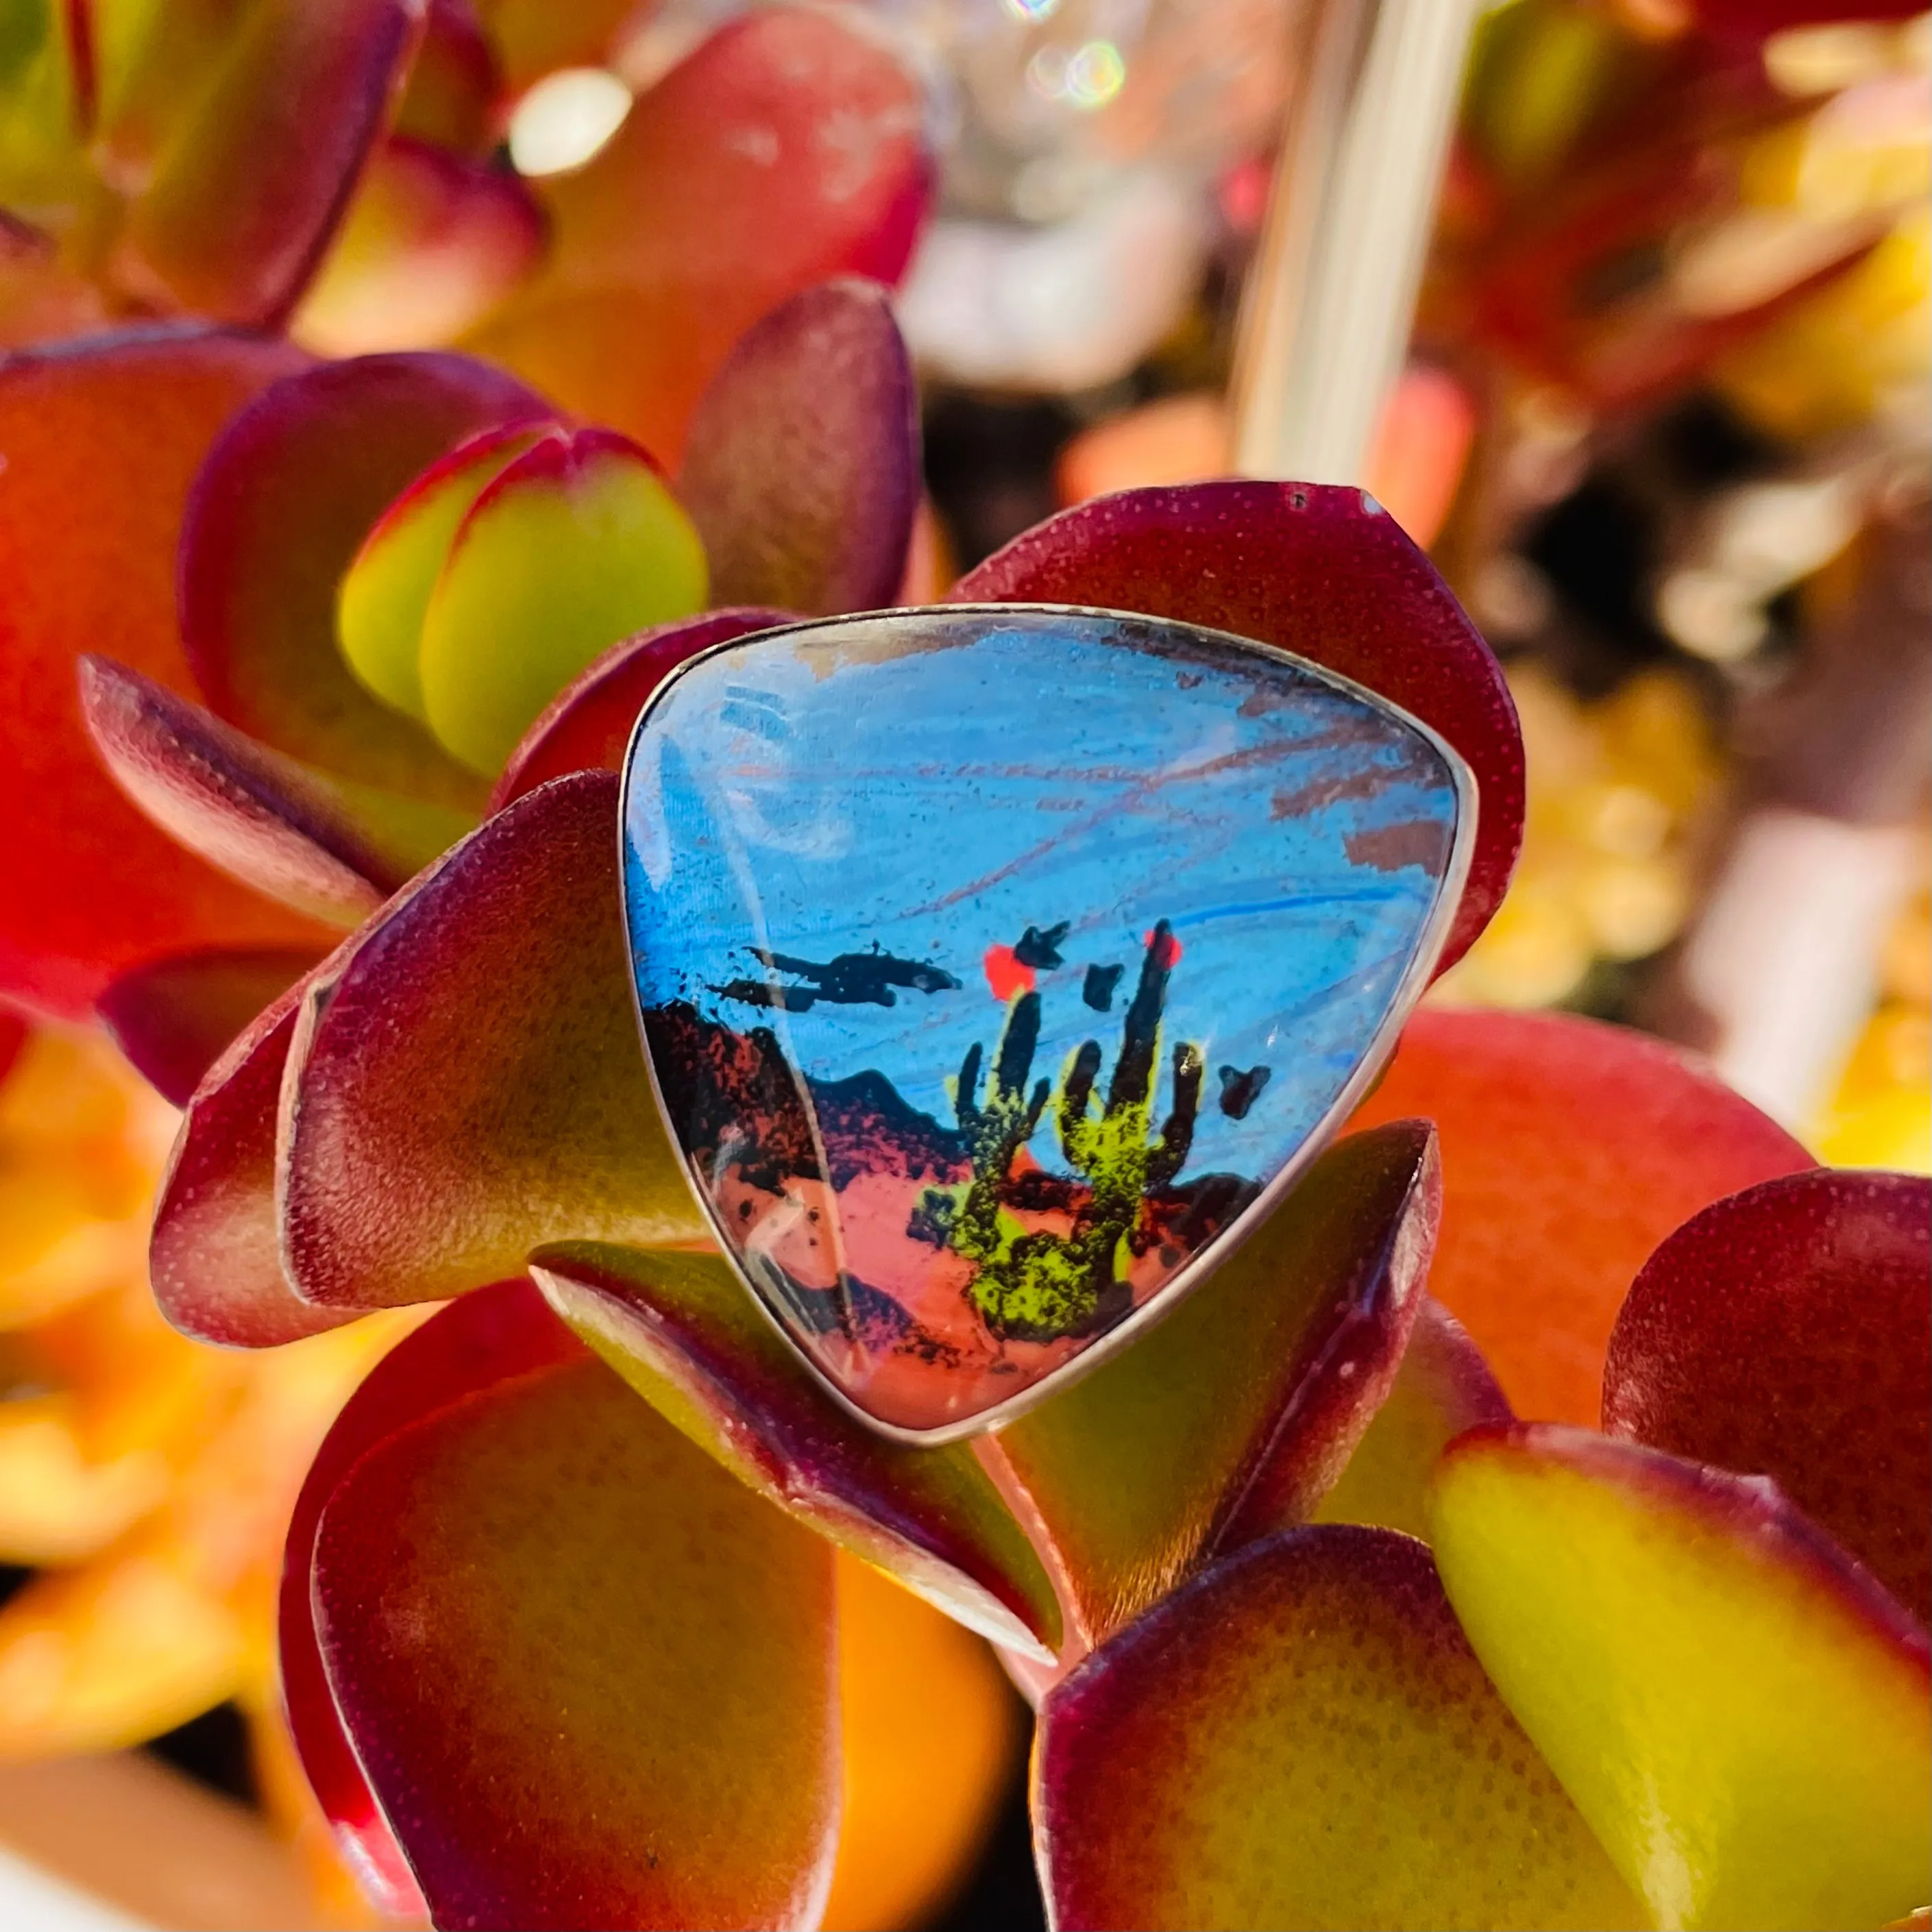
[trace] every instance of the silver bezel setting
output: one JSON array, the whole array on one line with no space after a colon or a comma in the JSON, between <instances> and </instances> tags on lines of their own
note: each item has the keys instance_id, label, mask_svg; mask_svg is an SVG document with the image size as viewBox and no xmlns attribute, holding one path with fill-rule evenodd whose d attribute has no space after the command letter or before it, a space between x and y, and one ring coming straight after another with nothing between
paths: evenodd
<instances>
[{"instance_id":1,"label":"silver bezel setting","mask_svg":"<svg viewBox=\"0 0 1932 1932\"><path fill-rule=\"evenodd\" d=\"M669 1142L679 1154L683 1178L717 1238L721 1253L760 1314L839 1408L882 1438L910 1446L938 1447L998 1429L1099 1367L1154 1328L1256 1232L1365 1098L1430 980L1461 902L1473 854L1479 800L1477 780L1466 762L1434 728L1371 688L1296 653L1250 638L1144 613L1040 602L928 605L802 620L728 639L685 659L657 686L632 728L623 758L618 818L619 915L622 924L631 1006L650 1085ZM870 1413L846 1393L798 1342L736 1258L713 1204L694 1174L665 1102L646 1028L631 944L626 891L629 811L638 746L653 712L680 678L697 666L753 644L818 630L892 621L914 614L999 619L1031 615L1069 616L1168 628L1290 666L1400 722L1426 740L1441 757L1455 784L1456 811L1452 849L1422 932L1382 1021L1329 1107L1283 1167L1210 1243L1174 1272L1150 1299L1065 1364L1002 1402L964 1419L920 1430L887 1422Z\"/></svg>"}]
</instances>

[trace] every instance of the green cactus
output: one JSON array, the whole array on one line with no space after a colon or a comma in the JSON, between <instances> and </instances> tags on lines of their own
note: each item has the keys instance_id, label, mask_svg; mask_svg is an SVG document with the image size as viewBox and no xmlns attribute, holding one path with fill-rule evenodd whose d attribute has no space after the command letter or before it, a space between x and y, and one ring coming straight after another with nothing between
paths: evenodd
<instances>
[{"instance_id":1,"label":"green cactus","mask_svg":"<svg viewBox=\"0 0 1932 1932\"><path fill-rule=\"evenodd\" d=\"M1040 1031L1040 996L1028 992L1012 1001L983 1106L977 1098L982 1050L969 1048L952 1092L973 1175L962 1188L928 1190L916 1221L918 1232L950 1246L976 1264L970 1293L987 1324L1003 1337L1044 1340L1087 1331L1124 1305L1145 1196L1171 1184L1188 1158L1204 1070L1199 1048L1184 1043L1172 1054L1174 1102L1157 1140L1150 1140L1154 1072L1160 1056L1160 1023L1174 948L1165 920L1150 934L1103 1108L1093 1113L1094 1090L1103 1058L1099 1042L1088 1040L1068 1059L1057 1086L1056 1118L1060 1143L1070 1168L1088 1183L1089 1193L1067 1235L1025 1228L1010 1208L1013 1161L1036 1131L1049 1099L1049 1082L1027 1085Z\"/></svg>"}]
</instances>

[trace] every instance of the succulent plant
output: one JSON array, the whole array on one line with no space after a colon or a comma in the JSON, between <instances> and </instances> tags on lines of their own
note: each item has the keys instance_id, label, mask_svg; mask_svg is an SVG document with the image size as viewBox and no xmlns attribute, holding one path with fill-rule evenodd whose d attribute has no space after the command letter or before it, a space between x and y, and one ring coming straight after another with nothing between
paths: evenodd
<instances>
[{"instance_id":1,"label":"succulent plant","mask_svg":"<svg viewBox=\"0 0 1932 1932\"><path fill-rule=\"evenodd\" d=\"M26 355L0 370L9 662L21 667L0 962L9 993L77 1016L98 1004L133 1054L186 1101L149 1250L154 1293L176 1326L213 1342L272 1347L388 1309L446 1301L362 1381L317 1454L290 1528L280 1600L282 1684L306 1774L375 1898L445 1925L804 1925L824 1913L840 1842L842 1647L878 1571L998 1646L1037 1707L1032 1805L1042 1884L1059 1926L1882 1924L1924 1904L1928 1886L1932 1190L1904 1177L1825 1174L1776 1126L1670 1048L1581 1020L1422 1011L1376 1094L1250 1237L1157 1327L1006 1426L937 1448L885 1439L828 1398L719 1256L660 1120L635 1033L617 873L617 762L644 701L685 656L795 611L889 604L902 576L918 474L906 358L875 286L824 277L884 264L925 190L916 138L876 141L857 206L775 174L776 286L687 344L706 262L754 259L742 234L707 253L708 203L645 244L580 187L556 190L550 263L482 341L492 352L310 361L283 343L197 328ZM1522 832L1521 742L1499 668L1427 563L1373 502L1347 489L1234 482L1124 494L1051 519L956 586L962 602L1060 602L1183 620L1284 646L1405 706L1461 752L1480 788L1474 858L1443 964L1465 952L1501 898ZM779 9L711 42L644 103L606 169L669 168L706 118L755 100L787 129L812 56L892 129L891 77L836 29ZM1097 1046L1061 1071L1058 1125L1086 1174L1178 1166L1206 1069L1180 1044L1168 1126L1150 1140L1170 934L1155 930L1101 1112ZM615 493L704 554L673 586L692 610L594 656L592 623L533 670L548 560L602 624L629 622L565 471L578 457L616 464ZM934 1228L1002 1250L997 1192L1053 1095L1031 1072L1039 1008L1016 998L983 1094L970 1054L956 1095L980 1172ZM434 698L439 596L480 571L446 639L490 698L484 730ZM603 425L668 464L668 486Z\"/></svg>"},{"instance_id":2,"label":"succulent plant","mask_svg":"<svg viewBox=\"0 0 1932 1932\"><path fill-rule=\"evenodd\" d=\"M283 1588L284 1682L304 1763L338 1829L392 1904L421 1893L442 1924L811 1923L838 1842L832 1540L998 1642L1040 1699L1035 1812L1043 1880L1059 1924L1880 1922L1912 1907L1924 1861L1924 1611L1891 1593L1906 1571L1873 1540L1919 1521L1910 1444L1852 1474L1856 1502L1816 1522L1750 1472L1802 1490L1780 1431L1676 1438L1624 1389L1702 1386L1709 1326L1737 1296L1664 1293L1610 1331L1646 1254L1699 1210L1778 1229L1814 1196L1827 1231L1743 1272L1789 1333L1862 1310L1838 1362L1847 1390L1888 1376L1878 1413L1906 1433L1924 1412L1898 1378L1924 1378L1924 1189L1912 1182L1811 1174L1797 1144L1666 1048L1580 1021L1424 1012L1371 1106L1249 1242L1146 1339L997 1433L929 1450L877 1438L826 1398L716 1256L656 1117L628 1010L614 838L619 740L651 684L689 642L745 621L703 618L620 645L572 683L511 758L494 810L244 1026L192 1095L154 1229L152 1278L172 1319L213 1340L262 1343L414 1300L457 1299L389 1354L342 1412L298 1508ZM1237 625L1376 680L1453 736L1487 782L1462 944L1496 902L1514 844L1514 734L1496 667L1400 532L1349 491L1227 484L1120 497L1054 520L962 584L962 598L1050 596ZM249 788L199 785L173 821L256 880L304 891L350 848L239 736L98 672L94 724L123 772L133 764L103 688L140 694L152 797L214 746ZM1718 1345L1740 1418L1762 1413L1795 1359ZM1037 1119L1022 1004L1015 1003L988 1093ZM1666 1284L1698 1254L1754 1255L1740 1234L1696 1243L1695 1220L1645 1272ZM1154 981L1122 1100L1150 1093ZM1589 1432L1607 1352L1614 1432Z\"/></svg>"}]
</instances>

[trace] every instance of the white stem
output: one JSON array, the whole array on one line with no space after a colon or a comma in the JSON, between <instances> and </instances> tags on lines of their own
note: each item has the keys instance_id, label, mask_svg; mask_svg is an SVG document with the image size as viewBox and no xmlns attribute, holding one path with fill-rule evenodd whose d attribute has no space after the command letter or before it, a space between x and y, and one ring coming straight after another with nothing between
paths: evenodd
<instances>
[{"instance_id":1,"label":"white stem","mask_svg":"<svg viewBox=\"0 0 1932 1932\"><path fill-rule=\"evenodd\" d=\"M1716 1024L1710 1055L1727 1082L1788 1126L1801 1127L1816 1116L1873 1003L1876 961L1886 929L1918 880L1918 844L1910 827L1857 826L1782 806L1763 806L1744 820L1687 947L1682 968L1684 986Z\"/></svg>"},{"instance_id":2,"label":"white stem","mask_svg":"<svg viewBox=\"0 0 1932 1932\"><path fill-rule=\"evenodd\" d=\"M1234 466L1247 476L1327 482L1361 482L1382 406L1406 352L1475 13L1475 0L1307 0L1298 52L1299 80L1286 128L1267 220L1246 292L1234 389Z\"/></svg>"}]
</instances>

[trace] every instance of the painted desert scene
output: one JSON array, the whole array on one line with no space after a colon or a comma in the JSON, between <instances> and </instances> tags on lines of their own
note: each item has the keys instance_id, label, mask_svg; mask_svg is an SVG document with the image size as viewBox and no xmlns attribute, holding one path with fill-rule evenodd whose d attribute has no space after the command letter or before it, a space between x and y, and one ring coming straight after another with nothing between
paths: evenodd
<instances>
[{"instance_id":1,"label":"painted desert scene","mask_svg":"<svg viewBox=\"0 0 1932 1932\"><path fill-rule=\"evenodd\" d=\"M650 713L633 756L626 860L627 903L644 1030L663 1110L721 1234L772 1312L836 1386L879 1419L910 1430L943 1428L994 1409L1079 1354L1162 1291L1307 1144L1388 1018L1453 860L1458 793L1438 749L1406 721L1272 653L1083 614L958 614L856 620L754 640L694 667Z\"/></svg>"}]
</instances>

